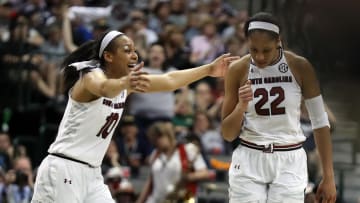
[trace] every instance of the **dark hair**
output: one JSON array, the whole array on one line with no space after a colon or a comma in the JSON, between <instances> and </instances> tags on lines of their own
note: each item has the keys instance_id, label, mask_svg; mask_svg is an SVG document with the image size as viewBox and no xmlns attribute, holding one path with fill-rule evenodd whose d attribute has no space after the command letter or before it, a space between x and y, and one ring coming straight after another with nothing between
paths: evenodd
<instances>
[{"instance_id":1,"label":"dark hair","mask_svg":"<svg viewBox=\"0 0 360 203\"><path fill-rule=\"evenodd\" d=\"M248 31L249 25L251 22L256 21L266 22L274 24L278 26L279 28L279 32L281 32L281 27L278 21L272 14L265 12L259 12L250 18L245 24L244 28L245 36L248 37L252 32L257 31L262 31L268 33L271 38L273 39L277 39L279 36L280 35L276 33L271 31L259 29L256 29Z\"/></svg>"},{"instance_id":2,"label":"dark hair","mask_svg":"<svg viewBox=\"0 0 360 203\"><path fill-rule=\"evenodd\" d=\"M108 32L105 32L99 40L91 40L86 42L79 47L74 51L67 56L63 61L62 64L64 79L64 88L65 92L68 92L69 90L75 83L78 79L80 75L80 72L76 70L77 69L73 67L69 67L70 64L77 62L92 60L98 60L100 63L100 68L103 68L104 66L105 61L103 57L99 58L99 54L100 44L105 36ZM116 43L114 43L114 39L115 39L120 36L117 36L112 40L104 50L104 51L115 52L116 50Z\"/></svg>"},{"instance_id":3,"label":"dark hair","mask_svg":"<svg viewBox=\"0 0 360 203\"><path fill-rule=\"evenodd\" d=\"M168 63L168 56L166 51L165 48L164 44L161 42L155 42L151 44L148 49L150 53L150 49L155 46L161 46L163 50L164 57L164 61L162 65L161 70L166 72L170 67L170 65ZM146 64L149 65L149 59L147 59Z\"/></svg>"}]
</instances>

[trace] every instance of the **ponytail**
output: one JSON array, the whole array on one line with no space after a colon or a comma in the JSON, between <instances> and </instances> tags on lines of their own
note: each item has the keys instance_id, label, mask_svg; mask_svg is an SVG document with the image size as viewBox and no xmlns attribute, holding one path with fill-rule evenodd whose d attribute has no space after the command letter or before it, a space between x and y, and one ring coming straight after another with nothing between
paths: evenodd
<instances>
[{"instance_id":1,"label":"ponytail","mask_svg":"<svg viewBox=\"0 0 360 203\"><path fill-rule=\"evenodd\" d=\"M77 71L75 67L69 66L71 64L76 62L92 60L99 60L98 55L98 49L99 45L98 41L91 40L83 44L73 52L65 58L62 64L64 79L64 88L65 92L68 92L71 87L73 86L80 76L80 71Z\"/></svg>"},{"instance_id":2,"label":"ponytail","mask_svg":"<svg viewBox=\"0 0 360 203\"><path fill-rule=\"evenodd\" d=\"M114 39L125 34L117 31L110 31L104 33L100 40L91 40L83 44L73 52L65 58L62 64L63 71L64 77L64 89L66 93L76 82L79 79L81 71L77 71L75 67L69 66L71 64L77 62L87 61L94 60L98 61L101 67L103 67L105 63L105 60L103 56L104 51L108 51L115 52L116 48L116 44L114 43Z\"/></svg>"}]
</instances>

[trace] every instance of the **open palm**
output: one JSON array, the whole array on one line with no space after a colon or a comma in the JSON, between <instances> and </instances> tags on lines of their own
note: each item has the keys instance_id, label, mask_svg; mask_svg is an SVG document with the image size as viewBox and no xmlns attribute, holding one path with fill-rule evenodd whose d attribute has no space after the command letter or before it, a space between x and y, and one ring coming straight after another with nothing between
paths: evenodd
<instances>
[{"instance_id":1,"label":"open palm","mask_svg":"<svg viewBox=\"0 0 360 203\"><path fill-rule=\"evenodd\" d=\"M216 77L224 77L227 71L230 64L234 61L240 58L239 56L230 56L230 53L226 53L228 54L224 54L215 59L211 64L212 66L211 71L209 74L209 76Z\"/></svg>"}]
</instances>

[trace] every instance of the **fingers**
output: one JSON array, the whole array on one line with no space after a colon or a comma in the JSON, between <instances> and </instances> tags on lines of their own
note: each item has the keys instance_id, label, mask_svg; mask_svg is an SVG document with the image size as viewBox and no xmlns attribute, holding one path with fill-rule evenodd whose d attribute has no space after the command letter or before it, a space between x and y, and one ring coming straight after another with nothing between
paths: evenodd
<instances>
[{"instance_id":1,"label":"fingers","mask_svg":"<svg viewBox=\"0 0 360 203\"><path fill-rule=\"evenodd\" d=\"M253 94L251 86L251 82L249 79L244 85L239 88L238 93L240 99L244 101L251 101L253 98Z\"/></svg>"},{"instance_id":2,"label":"fingers","mask_svg":"<svg viewBox=\"0 0 360 203\"><path fill-rule=\"evenodd\" d=\"M222 54L222 55L217 58L219 59L223 59L230 56L232 54L228 53L224 53L226 54Z\"/></svg>"},{"instance_id":3,"label":"fingers","mask_svg":"<svg viewBox=\"0 0 360 203\"><path fill-rule=\"evenodd\" d=\"M319 187L316 193L316 202L321 203L335 203L336 201L336 194L327 194L320 188Z\"/></svg>"},{"instance_id":4,"label":"fingers","mask_svg":"<svg viewBox=\"0 0 360 203\"><path fill-rule=\"evenodd\" d=\"M238 56L230 56L225 58L224 57L224 61L228 64L230 64L234 61L240 59L240 57Z\"/></svg>"},{"instance_id":5,"label":"fingers","mask_svg":"<svg viewBox=\"0 0 360 203\"><path fill-rule=\"evenodd\" d=\"M135 71L137 72L132 72L130 73L130 77L137 77L143 75L148 75L148 73L143 71Z\"/></svg>"},{"instance_id":6,"label":"fingers","mask_svg":"<svg viewBox=\"0 0 360 203\"><path fill-rule=\"evenodd\" d=\"M147 91L150 86L150 80L144 76L148 74L146 73L138 74L140 75L133 75L129 78L130 82L130 86L132 90L134 90L136 92L147 92Z\"/></svg>"},{"instance_id":7,"label":"fingers","mask_svg":"<svg viewBox=\"0 0 360 203\"><path fill-rule=\"evenodd\" d=\"M143 60L142 62L138 64L133 68L132 67L131 71L136 72L140 70L142 67L143 69L144 64Z\"/></svg>"}]
</instances>

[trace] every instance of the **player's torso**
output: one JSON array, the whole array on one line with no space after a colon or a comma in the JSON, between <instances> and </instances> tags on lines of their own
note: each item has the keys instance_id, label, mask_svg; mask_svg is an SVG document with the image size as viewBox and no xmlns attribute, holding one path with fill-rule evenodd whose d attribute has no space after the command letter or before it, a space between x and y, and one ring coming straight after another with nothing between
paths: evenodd
<instances>
[{"instance_id":1,"label":"player's torso","mask_svg":"<svg viewBox=\"0 0 360 203\"><path fill-rule=\"evenodd\" d=\"M96 100L85 103L76 102L70 97L67 105L63 118L59 127L58 134L54 143L50 146L49 153L60 153L73 158L90 163L92 165L99 166L107 149L114 131L121 117L124 107L127 94L127 90L123 90L117 97L111 98L106 98L102 97Z\"/></svg>"},{"instance_id":2,"label":"player's torso","mask_svg":"<svg viewBox=\"0 0 360 203\"><path fill-rule=\"evenodd\" d=\"M298 84L282 50L280 50L280 57L275 63L264 68L259 68L251 62L249 67L248 78L252 83L252 87L254 98L249 104L245 117L241 137L244 139L259 144L267 144L271 143L286 144L298 143L304 140L299 121L300 115L300 107L302 94L300 86Z\"/></svg>"}]
</instances>

